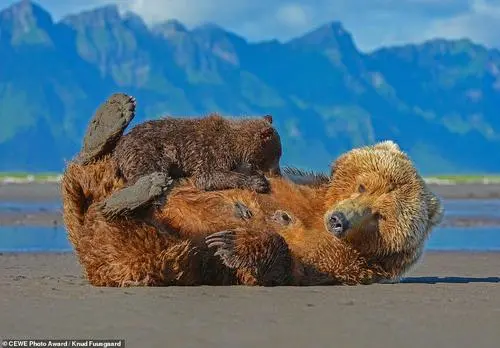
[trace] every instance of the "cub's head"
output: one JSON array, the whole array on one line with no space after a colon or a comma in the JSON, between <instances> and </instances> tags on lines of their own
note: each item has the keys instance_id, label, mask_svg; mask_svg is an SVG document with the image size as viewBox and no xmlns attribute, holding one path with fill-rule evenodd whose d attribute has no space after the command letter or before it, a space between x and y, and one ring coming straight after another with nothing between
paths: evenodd
<instances>
[{"instance_id":1,"label":"cub's head","mask_svg":"<svg viewBox=\"0 0 500 348\"><path fill-rule=\"evenodd\" d=\"M327 194L326 207L327 212L324 217L325 225L327 230L350 244L369 260L377 261L384 260L386 268L393 270L396 278L416 262L422 253L425 241L433 227L442 220L443 210L439 199L429 190L409 158L394 142L386 141L377 144L352 150L339 157L332 166L331 180Z\"/></svg>"},{"instance_id":2,"label":"cub's head","mask_svg":"<svg viewBox=\"0 0 500 348\"><path fill-rule=\"evenodd\" d=\"M273 126L273 120L271 115L266 116L254 119L248 119L240 121L238 134L240 139L238 141L243 153L243 160L254 170L258 170L273 176L281 174L279 163L282 153L282 147L280 137L277 131Z\"/></svg>"}]
</instances>

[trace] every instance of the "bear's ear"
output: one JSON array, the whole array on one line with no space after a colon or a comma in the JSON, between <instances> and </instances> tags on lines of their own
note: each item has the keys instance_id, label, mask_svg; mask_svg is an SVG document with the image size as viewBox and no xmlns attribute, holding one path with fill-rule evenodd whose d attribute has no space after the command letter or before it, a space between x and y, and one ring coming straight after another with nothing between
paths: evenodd
<instances>
[{"instance_id":1,"label":"bear's ear","mask_svg":"<svg viewBox=\"0 0 500 348\"><path fill-rule=\"evenodd\" d=\"M374 149L383 149L394 152L400 152L401 150L399 146L394 142L390 140L386 140L388 141L383 141L378 143L373 146Z\"/></svg>"},{"instance_id":2,"label":"bear's ear","mask_svg":"<svg viewBox=\"0 0 500 348\"><path fill-rule=\"evenodd\" d=\"M270 140L275 136L275 132L274 128L270 127L265 127L258 135L258 136L262 142L265 142Z\"/></svg>"},{"instance_id":3,"label":"bear's ear","mask_svg":"<svg viewBox=\"0 0 500 348\"><path fill-rule=\"evenodd\" d=\"M435 226L439 224L442 220L444 215L444 209L439 198L434 194L432 192L428 192L427 197L428 195L428 203L429 221L429 225L431 226Z\"/></svg>"},{"instance_id":4,"label":"bear's ear","mask_svg":"<svg viewBox=\"0 0 500 348\"><path fill-rule=\"evenodd\" d=\"M266 115L263 117L268 123L272 124L273 123L273 119L272 115Z\"/></svg>"}]
</instances>

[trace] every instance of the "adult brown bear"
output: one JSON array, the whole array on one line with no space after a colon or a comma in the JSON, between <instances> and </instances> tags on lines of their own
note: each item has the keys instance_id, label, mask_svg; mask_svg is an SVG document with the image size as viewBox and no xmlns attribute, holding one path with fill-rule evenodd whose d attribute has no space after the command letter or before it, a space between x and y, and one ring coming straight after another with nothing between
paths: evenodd
<instances>
[{"instance_id":1,"label":"adult brown bear","mask_svg":"<svg viewBox=\"0 0 500 348\"><path fill-rule=\"evenodd\" d=\"M399 279L420 258L427 235L443 216L440 201L430 192L408 157L393 142L383 142L372 146L353 150L340 157L333 165L331 177L315 185L299 185L286 178L270 178L271 193L261 194L247 190L201 191L188 179L183 180L169 192L168 199L146 214L148 218L105 220L98 208L100 203L125 185L110 154L102 153L84 163L69 163L62 179L64 217L70 240L91 284L104 286L155 285L221 285L225 284L280 285L356 284Z\"/></svg>"}]
</instances>

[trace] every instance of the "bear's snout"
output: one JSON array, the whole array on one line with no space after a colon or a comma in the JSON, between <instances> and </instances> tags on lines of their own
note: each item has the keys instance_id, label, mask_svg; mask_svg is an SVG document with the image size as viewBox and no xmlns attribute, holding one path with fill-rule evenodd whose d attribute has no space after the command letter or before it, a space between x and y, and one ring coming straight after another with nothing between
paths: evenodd
<instances>
[{"instance_id":1,"label":"bear's snout","mask_svg":"<svg viewBox=\"0 0 500 348\"><path fill-rule=\"evenodd\" d=\"M334 234L338 237L342 237L346 234L345 233L349 228L349 222L344 213L340 212L332 212L328 220L327 225L329 231Z\"/></svg>"}]
</instances>

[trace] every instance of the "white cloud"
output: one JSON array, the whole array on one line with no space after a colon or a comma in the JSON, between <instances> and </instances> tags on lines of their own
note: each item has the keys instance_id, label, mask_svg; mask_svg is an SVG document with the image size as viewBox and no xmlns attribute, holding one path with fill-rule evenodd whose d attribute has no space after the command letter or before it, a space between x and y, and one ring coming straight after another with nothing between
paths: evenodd
<instances>
[{"instance_id":1,"label":"white cloud","mask_svg":"<svg viewBox=\"0 0 500 348\"><path fill-rule=\"evenodd\" d=\"M308 26L310 22L310 8L296 4L286 4L277 9L276 18L282 25L287 26L293 28L304 28Z\"/></svg>"},{"instance_id":2,"label":"white cloud","mask_svg":"<svg viewBox=\"0 0 500 348\"><path fill-rule=\"evenodd\" d=\"M432 26L427 30L426 35L428 37L438 36L448 38L469 38L476 42L491 46L500 47L500 38L498 34L500 31L500 3L496 1L474 0L471 7L471 10L455 17L447 18L434 22Z\"/></svg>"},{"instance_id":3,"label":"white cloud","mask_svg":"<svg viewBox=\"0 0 500 348\"><path fill-rule=\"evenodd\" d=\"M56 17L112 2L117 3L121 9L131 10L139 14L149 23L174 18L190 27L207 22L214 22L225 28L241 35L252 41L277 38L283 41L298 36L316 27L333 20L340 20L353 35L357 44L361 49L368 50L383 45L388 45L419 41L436 37L469 37L478 42L500 47L500 39L495 36L500 30L500 0L307 0L154 0L37 0ZM0 0L0 6L5 7L14 0Z\"/></svg>"}]
</instances>

